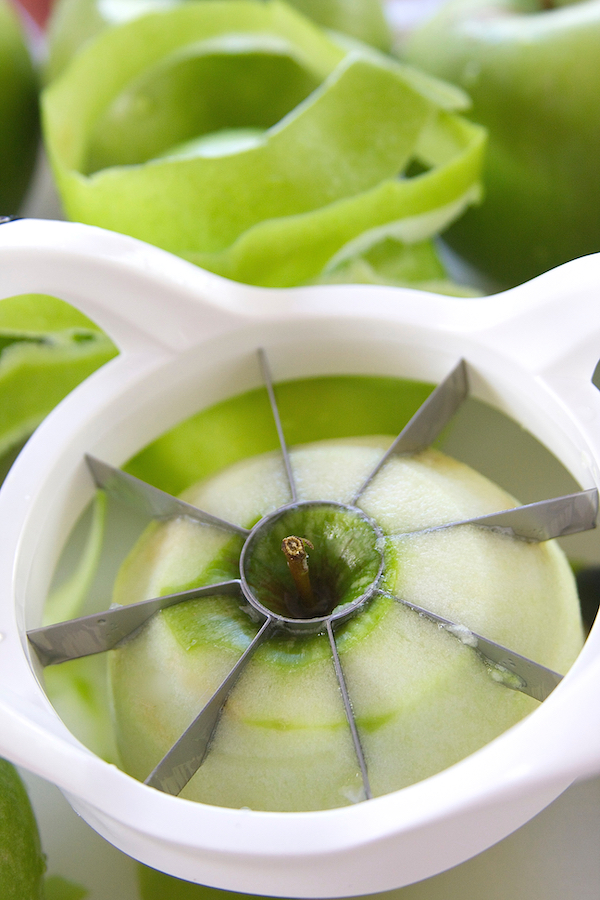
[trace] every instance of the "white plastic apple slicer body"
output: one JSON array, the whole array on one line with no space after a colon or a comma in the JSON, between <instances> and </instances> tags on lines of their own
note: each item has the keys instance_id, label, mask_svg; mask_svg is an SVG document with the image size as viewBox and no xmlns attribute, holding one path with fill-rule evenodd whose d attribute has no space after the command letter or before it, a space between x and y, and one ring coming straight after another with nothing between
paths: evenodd
<instances>
[{"instance_id":1,"label":"white plastic apple slicer body","mask_svg":"<svg viewBox=\"0 0 600 900\"><path fill-rule=\"evenodd\" d=\"M0 753L59 786L78 813L109 841L141 861L185 879L230 890L287 897L340 897L383 891L426 878L480 852L521 826L577 779L600 772L600 634L595 626L573 668L533 714L469 758L414 786L352 806L312 813L277 813L214 807L185 800L148 786L101 760L74 738L57 715L40 684L40 665L25 633L39 626L52 575L68 533L94 494L94 485L84 460L87 453L117 467L166 430L206 406L261 384L255 350L263 346L278 380L330 374L385 375L438 383L464 358L472 394L522 424L563 463L584 490L600 485L600 394L591 381L600 353L600 255L579 259L509 292L481 299L465 300L378 286L334 286L271 291L232 283L138 241L94 228L70 223L17 220L0 227L0 297L32 292L52 294L76 306L107 331L121 354L84 382L53 411L21 452L0 493Z\"/></svg>"}]
</instances>

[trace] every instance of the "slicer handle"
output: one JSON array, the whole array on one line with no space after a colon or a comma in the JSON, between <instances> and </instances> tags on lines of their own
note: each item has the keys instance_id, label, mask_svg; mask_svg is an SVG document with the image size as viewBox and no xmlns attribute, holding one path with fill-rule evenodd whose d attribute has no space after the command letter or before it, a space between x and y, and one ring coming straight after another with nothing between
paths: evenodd
<instances>
[{"instance_id":1,"label":"slicer handle","mask_svg":"<svg viewBox=\"0 0 600 900\"><path fill-rule=\"evenodd\" d=\"M55 296L75 306L106 331L122 352L136 352L143 348L159 348L180 352L197 341L199 333L205 337L220 333L227 329L232 319L238 321L247 306L248 298L256 289L234 283L205 271L171 254L132 238L91 226L68 222L30 219L17 219L0 223L0 269L2 273L2 295L6 297L26 293L42 293Z\"/></svg>"},{"instance_id":2,"label":"slicer handle","mask_svg":"<svg viewBox=\"0 0 600 900\"><path fill-rule=\"evenodd\" d=\"M597 291L600 280L600 252L571 261L513 289L476 302L479 308L473 310L476 327L480 327L489 345L512 357L524 369L534 374L576 378L583 382L590 382L600 357L600 298Z\"/></svg>"},{"instance_id":3,"label":"slicer handle","mask_svg":"<svg viewBox=\"0 0 600 900\"><path fill-rule=\"evenodd\" d=\"M570 262L511 290L469 302L469 323L455 304L452 308L459 324L473 339L469 360L471 364L472 390L477 397L494 406L521 424L562 461L585 489L600 484L600 467L595 449L600 444L600 391L591 383L600 355L600 253Z\"/></svg>"}]
</instances>

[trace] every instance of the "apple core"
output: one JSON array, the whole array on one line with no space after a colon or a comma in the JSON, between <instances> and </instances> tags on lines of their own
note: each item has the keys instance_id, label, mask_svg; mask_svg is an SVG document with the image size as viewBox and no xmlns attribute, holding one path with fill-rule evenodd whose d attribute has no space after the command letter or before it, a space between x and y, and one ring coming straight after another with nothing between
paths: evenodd
<instances>
[{"instance_id":1,"label":"apple core","mask_svg":"<svg viewBox=\"0 0 600 900\"><path fill-rule=\"evenodd\" d=\"M240 562L242 587L245 597L263 615L274 616L285 630L293 632L322 632L326 619L344 621L373 596L383 572L384 558L381 548L382 532L360 509L338 503L312 501L283 507L261 520L252 531L243 549ZM310 548L304 568L306 591L300 588L281 547L297 533L303 536L294 541Z\"/></svg>"}]
</instances>

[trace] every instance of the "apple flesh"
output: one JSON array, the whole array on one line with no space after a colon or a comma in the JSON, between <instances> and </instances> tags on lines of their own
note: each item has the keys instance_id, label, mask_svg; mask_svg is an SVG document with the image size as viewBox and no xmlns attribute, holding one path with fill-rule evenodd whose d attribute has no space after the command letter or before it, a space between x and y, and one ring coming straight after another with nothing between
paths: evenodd
<instances>
[{"instance_id":1,"label":"apple flesh","mask_svg":"<svg viewBox=\"0 0 600 900\"><path fill-rule=\"evenodd\" d=\"M489 143L484 168L485 199L481 206L470 210L445 233L445 238L456 251L502 286L515 285L573 258L600 250L600 171L596 161L600 141L600 72L597 62L600 51L600 2L596 0L560 4L531 0L455 0L444 5L436 16L412 33L403 51L406 60L465 89L472 99L471 119L489 130Z\"/></svg>"},{"instance_id":2,"label":"apple flesh","mask_svg":"<svg viewBox=\"0 0 600 900\"><path fill-rule=\"evenodd\" d=\"M565 557L555 543L530 544L471 525L414 535L409 532L506 508L517 502L478 473L432 449L416 456L392 458L360 498L359 506L383 530L385 566L382 585L390 592L429 609L561 672L569 667L582 645L582 632L575 583ZM536 707L535 700L509 688L466 644L386 595L378 595L335 631L339 652L375 796L393 791L446 768L485 744ZM257 650L227 701L207 757L181 796L217 805L280 811L326 809L362 800L363 789L326 634L298 635L281 632ZM253 638L258 626L237 598L211 597L178 605L154 617L142 631L109 655L117 741L125 770L143 780L190 723ZM149 526L120 571L113 599L119 605L236 576L242 539L182 518ZM183 493L186 500L231 522L249 526L291 498L280 454L267 453L235 463ZM388 438L374 436L301 445L290 453L300 500L349 502L390 443Z\"/></svg>"}]
</instances>

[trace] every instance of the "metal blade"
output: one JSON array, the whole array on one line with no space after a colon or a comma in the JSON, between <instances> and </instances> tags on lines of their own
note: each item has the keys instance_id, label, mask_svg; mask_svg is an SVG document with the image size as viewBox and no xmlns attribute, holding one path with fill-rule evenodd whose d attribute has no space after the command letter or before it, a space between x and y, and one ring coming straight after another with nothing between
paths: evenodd
<instances>
[{"instance_id":1,"label":"metal blade","mask_svg":"<svg viewBox=\"0 0 600 900\"><path fill-rule=\"evenodd\" d=\"M327 622L327 632L332 653L335 671L343 702L356 756L358 761L363 783L363 788L366 799L372 799L372 795L366 762L355 719L340 660L334 635L332 623L329 619Z\"/></svg>"},{"instance_id":2,"label":"metal blade","mask_svg":"<svg viewBox=\"0 0 600 900\"><path fill-rule=\"evenodd\" d=\"M205 596L229 594L241 594L241 581L232 580L122 606L102 612L27 631L27 638L34 647L43 666L52 665L110 650L142 625L158 611L183 602Z\"/></svg>"},{"instance_id":3,"label":"metal blade","mask_svg":"<svg viewBox=\"0 0 600 900\"><path fill-rule=\"evenodd\" d=\"M560 682L563 676L535 662L452 621L394 595L389 595L404 605L441 626L464 644L477 652L488 662L498 674L498 680L509 688L520 691L539 701L544 701Z\"/></svg>"},{"instance_id":4,"label":"metal blade","mask_svg":"<svg viewBox=\"0 0 600 900\"><path fill-rule=\"evenodd\" d=\"M266 354L263 348L259 348L258 352L262 375L268 395L272 413L278 436L287 478L290 489L292 502L297 501L297 492L292 468L288 450L282 426L273 386L272 378Z\"/></svg>"},{"instance_id":5,"label":"metal blade","mask_svg":"<svg viewBox=\"0 0 600 900\"><path fill-rule=\"evenodd\" d=\"M540 542L595 528L598 511L598 490L595 488L587 490L470 519L445 524L409 533L416 534L433 532L468 524L480 525L508 535L532 542ZM404 535L392 535L398 537Z\"/></svg>"},{"instance_id":6,"label":"metal blade","mask_svg":"<svg viewBox=\"0 0 600 900\"><path fill-rule=\"evenodd\" d=\"M468 395L468 380L466 364L462 359L448 376L432 392L403 429L355 495L351 502L355 505L358 499L388 460L393 456L401 454L417 453L427 448L438 436L454 415Z\"/></svg>"},{"instance_id":7,"label":"metal blade","mask_svg":"<svg viewBox=\"0 0 600 900\"><path fill-rule=\"evenodd\" d=\"M224 705L231 690L254 652L270 635L274 627L274 619L268 618L264 623L258 633L196 718L146 779L145 784L172 795L178 795L200 767L205 757Z\"/></svg>"},{"instance_id":8,"label":"metal blade","mask_svg":"<svg viewBox=\"0 0 600 900\"><path fill-rule=\"evenodd\" d=\"M87 454L85 459L98 488L105 490L112 497L153 518L162 519L184 516L206 524L245 536L249 535L249 530L212 515L189 504L125 472Z\"/></svg>"}]
</instances>

